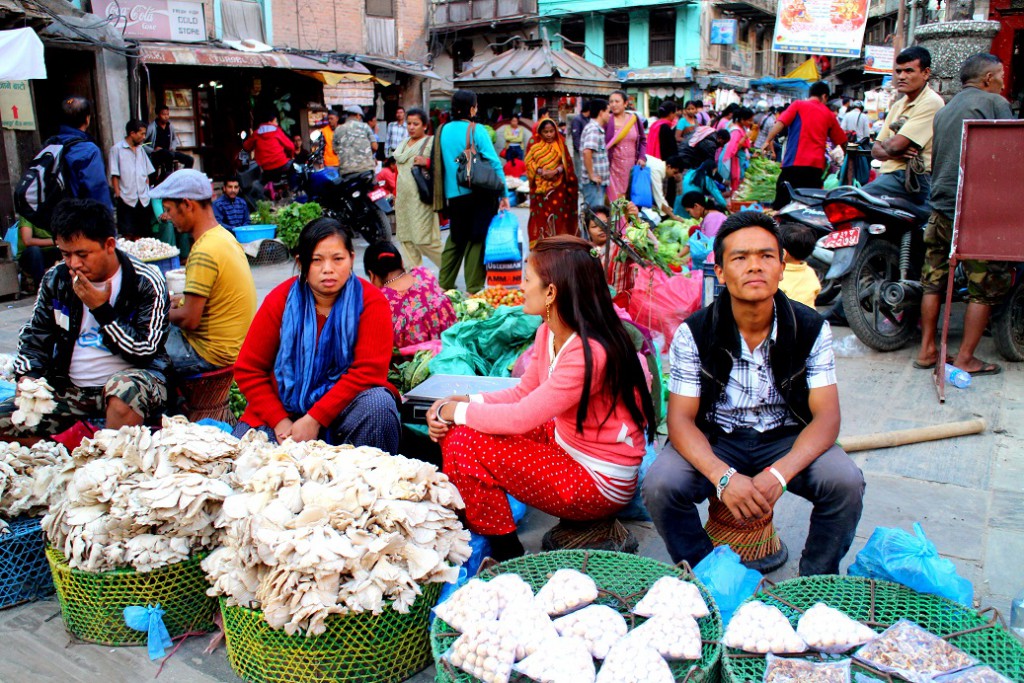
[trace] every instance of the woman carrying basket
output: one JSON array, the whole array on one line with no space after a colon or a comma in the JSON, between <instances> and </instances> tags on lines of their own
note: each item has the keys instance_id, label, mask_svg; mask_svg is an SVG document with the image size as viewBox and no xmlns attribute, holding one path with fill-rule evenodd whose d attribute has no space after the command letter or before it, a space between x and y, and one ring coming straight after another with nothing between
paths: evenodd
<instances>
[{"instance_id":1,"label":"woman carrying basket","mask_svg":"<svg viewBox=\"0 0 1024 683\"><path fill-rule=\"evenodd\" d=\"M596 520L611 515L632 500L646 443L654 439L656 424L651 396L634 345L614 309L601 269L597 247L577 237L565 235L539 240L528 258L523 277L524 312L545 317L535 336L535 356L517 388L473 396L454 396L435 402L426 416L431 437L442 444L443 468L464 497L468 528L489 538L494 559L499 561L524 554L505 493L549 514L572 520Z\"/></svg>"},{"instance_id":2,"label":"woman carrying basket","mask_svg":"<svg viewBox=\"0 0 1024 683\"><path fill-rule=\"evenodd\" d=\"M527 175L530 187L530 216L528 226L530 249L539 239L557 234L573 234L577 229L578 183L572 160L563 138L552 119L546 118L538 123L535 135L531 140L526 157Z\"/></svg>"}]
</instances>

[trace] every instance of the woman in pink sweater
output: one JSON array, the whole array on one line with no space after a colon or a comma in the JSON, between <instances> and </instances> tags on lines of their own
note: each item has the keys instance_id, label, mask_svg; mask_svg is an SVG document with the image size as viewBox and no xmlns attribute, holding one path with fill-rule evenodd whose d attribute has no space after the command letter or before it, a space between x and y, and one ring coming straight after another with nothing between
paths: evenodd
<instances>
[{"instance_id":1,"label":"woman in pink sweater","mask_svg":"<svg viewBox=\"0 0 1024 683\"><path fill-rule=\"evenodd\" d=\"M493 558L500 561L524 554L505 493L547 513L570 520L598 519L613 514L632 499L646 443L654 438L656 426L652 401L635 348L613 307L596 248L576 236L557 236L536 242L525 268L523 280L524 312L545 316L536 334L534 358L516 389L470 396L453 396L436 402L427 414L431 437L442 444L443 468L464 498L469 529L490 539Z\"/></svg>"}]
</instances>

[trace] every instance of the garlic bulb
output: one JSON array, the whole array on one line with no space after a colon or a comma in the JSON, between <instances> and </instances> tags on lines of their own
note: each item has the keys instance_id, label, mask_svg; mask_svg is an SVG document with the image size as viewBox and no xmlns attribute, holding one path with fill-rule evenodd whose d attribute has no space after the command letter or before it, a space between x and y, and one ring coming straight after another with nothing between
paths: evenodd
<instances>
[{"instance_id":1,"label":"garlic bulb","mask_svg":"<svg viewBox=\"0 0 1024 683\"><path fill-rule=\"evenodd\" d=\"M515 642L507 624L495 621L473 623L462 635L457 638L448 652L448 658L452 664L486 683L507 683L511 674L515 653Z\"/></svg>"},{"instance_id":2,"label":"garlic bulb","mask_svg":"<svg viewBox=\"0 0 1024 683\"><path fill-rule=\"evenodd\" d=\"M598 659L604 659L613 645L627 633L628 627L623 617L612 608L604 605L591 605L554 621L555 628L561 636L579 638L585 642L592 656Z\"/></svg>"},{"instance_id":3,"label":"garlic bulb","mask_svg":"<svg viewBox=\"0 0 1024 683\"><path fill-rule=\"evenodd\" d=\"M658 614L631 631L627 637L651 647L668 660L699 660L702 655L702 640L699 626L694 618L683 614L674 615Z\"/></svg>"},{"instance_id":4,"label":"garlic bulb","mask_svg":"<svg viewBox=\"0 0 1024 683\"><path fill-rule=\"evenodd\" d=\"M511 603L502 610L500 620L510 626L516 641L516 661L520 660L534 653L546 643L558 639L559 635L550 617L533 602Z\"/></svg>"},{"instance_id":5,"label":"garlic bulb","mask_svg":"<svg viewBox=\"0 0 1024 683\"><path fill-rule=\"evenodd\" d=\"M35 379L24 376L18 383L14 402L17 409L11 414L11 421L17 426L29 429L38 426L41 421L42 416L51 413L56 407L56 403L53 398L53 389L44 378Z\"/></svg>"},{"instance_id":6,"label":"garlic bulb","mask_svg":"<svg viewBox=\"0 0 1024 683\"><path fill-rule=\"evenodd\" d=\"M37 516L47 510L52 500L61 495L70 477L71 459L63 445L49 441L40 441L30 448L16 443L0 442L0 517L12 519L21 515ZM0 533L7 532L7 524L0 519Z\"/></svg>"},{"instance_id":7,"label":"garlic bulb","mask_svg":"<svg viewBox=\"0 0 1024 683\"><path fill-rule=\"evenodd\" d=\"M598 673L596 683L674 683L675 679L666 661L651 647L625 637L612 648Z\"/></svg>"},{"instance_id":8,"label":"garlic bulb","mask_svg":"<svg viewBox=\"0 0 1024 683\"><path fill-rule=\"evenodd\" d=\"M472 625L479 622L493 621L497 619L501 612L501 605L498 593L492 589L491 583L474 578L458 589L446 600L435 608L435 615L457 631L464 632Z\"/></svg>"},{"instance_id":9,"label":"garlic bulb","mask_svg":"<svg viewBox=\"0 0 1024 683\"><path fill-rule=\"evenodd\" d=\"M588 604L597 599L598 591L596 584L592 578L573 569L559 569L552 575L548 581L538 592L536 596L536 601L547 614L554 616L561 615Z\"/></svg>"},{"instance_id":10,"label":"garlic bulb","mask_svg":"<svg viewBox=\"0 0 1024 683\"><path fill-rule=\"evenodd\" d=\"M710 612L699 590L695 584L672 577L662 577L655 582L632 611L639 616L651 617L661 614L677 615L683 614L698 618L708 616Z\"/></svg>"},{"instance_id":11,"label":"garlic bulb","mask_svg":"<svg viewBox=\"0 0 1024 683\"><path fill-rule=\"evenodd\" d=\"M740 606L734 614L728 625L722 641L724 645L752 653L794 653L806 651L806 645L793 629L788 620L778 608L756 601L751 601Z\"/></svg>"},{"instance_id":12,"label":"garlic bulb","mask_svg":"<svg viewBox=\"0 0 1024 683\"><path fill-rule=\"evenodd\" d=\"M877 635L872 629L852 619L845 614L822 603L817 603L809 609L800 617L797 628L797 634L812 648L820 651L836 653L845 651L874 639Z\"/></svg>"},{"instance_id":13,"label":"garlic bulb","mask_svg":"<svg viewBox=\"0 0 1024 683\"><path fill-rule=\"evenodd\" d=\"M179 249L154 238L145 237L134 241L127 240L123 238L117 238L117 248L122 251L140 260L145 261L161 260L167 258L172 258L180 254Z\"/></svg>"},{"instance_id":14,"label":"garlic bulb","mask_svg":"<svg viewBox=\"0 0 1024 683\"><path fill-rule=\"evenodd\" d=\"M556 637L545 644L533 654L514 666L515 670L540 683L594 683L596 676L595 666L587 645L582 640L572 637Z\"/></svg>"}]
</instances>

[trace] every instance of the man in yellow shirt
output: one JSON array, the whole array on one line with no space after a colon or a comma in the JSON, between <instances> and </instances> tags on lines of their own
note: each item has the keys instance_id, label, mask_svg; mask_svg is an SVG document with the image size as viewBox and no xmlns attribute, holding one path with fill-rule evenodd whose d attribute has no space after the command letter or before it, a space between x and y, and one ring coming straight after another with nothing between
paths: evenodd
<instances>
[{"instance_id":1,"label":"man in yellow shirt","mask_svg":"<svg viewBox=\"0 0 1024 683\"><path fill-rule=\"evenodd\" d=\"M816 299L821 290L821 284L815 272L806 262L812 253L816 243L815 233L807 226L787 226L782 233L782 244L784 251L785 268L783 278L778 286L791 300L814 308Z\"/></svg>"},{"instance_id":2,"label":"man in yellow shirt","mask_svg":"<svg viewBox=\"0 0 1024 683\"><path fill-rule=\"evenodd\" d=\"M340 118L338 112L334 109L328 110L328 125L321 129L323 137L324 145L323 162L324 166L337 168L340 164L339 158L334 150L333 139L335 129L339 126Z\"/></svg>"},{"instance_id":3,"label":"man in yellow shirt","mask_svg":"<svg viewBox=\"0 0 1024 683\"><path fill-rule=\"evenodd\" d=\"M931 56L925 48L914 46L904 50L896 57L893 71L895 88L905 96L892 105L872 150L872 157L883 162L878 179L862 188L869 194L881 197L895 197L905 199L921 207L923 223L929 211L929 204L933 123L934 115L945 105L942 97L929 87Z\"/></svg>"},{"instance_id":4,"label":"man in yellow shirt","mask_svg":"<svg viewBox=\"0 0 1024 683\"><path fill-rule=\"evenodd\" d=\"M164 209L177 231L191 235L194 242L187 261L183 296L172 296L169 317L172 324L167 343L167 351L179 376L186 377L233 365L255 314L256 294L253 278L244 252L234 236L217 222L212 209L212 183L201 171L186 169L174 173L152 191L151 196L163 199Z\"/></svg>"}]
</instances>

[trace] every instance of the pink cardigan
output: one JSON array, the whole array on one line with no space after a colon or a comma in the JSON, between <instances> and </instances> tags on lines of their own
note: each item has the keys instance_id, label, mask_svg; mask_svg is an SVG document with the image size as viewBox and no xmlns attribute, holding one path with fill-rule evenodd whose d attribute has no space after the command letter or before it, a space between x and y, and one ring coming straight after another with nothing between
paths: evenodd
<instances>
[{"instance_id":1,"label":"pink cardigan","mask_svg":"<svg viewBox=\"0 0 1024 683\"><path fill-rule=\"evenodd\" d=\"M499 435L521 435L554 419L556 442L589 471L605 495L613 501L628 503L635 489L637 470L645 452L645 434L633 419L622 401L617 403L613 412L608 416L613 396L603 386L606 355L604 348L594 340L590 342L593 363L590 402L582 433L577 432L576 415L585 374L585 359L581 339L574 334L561 349L550 372L553 338L546 324L541 324L535 338L534 357L516 388L472 396L471 402L457 405L455 421L481 432Z\"/></svg>"}]
</instances>

